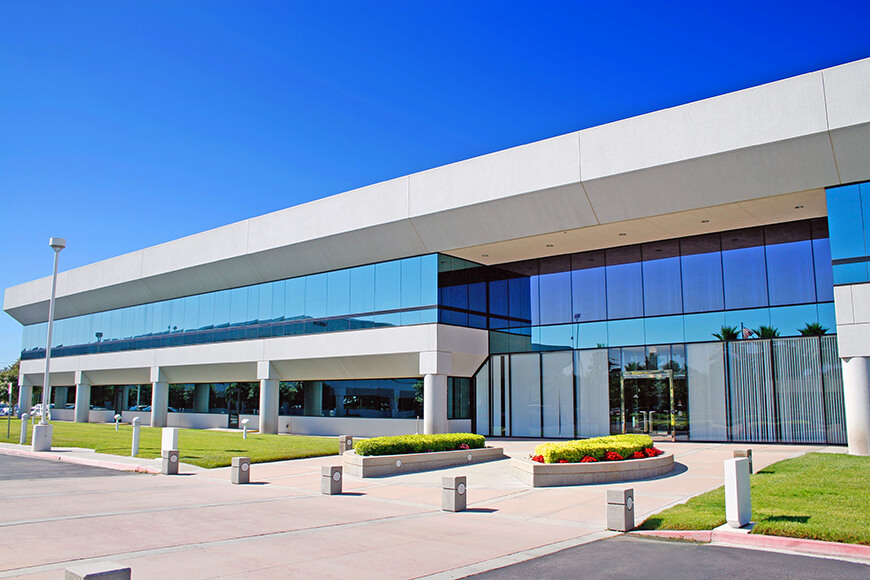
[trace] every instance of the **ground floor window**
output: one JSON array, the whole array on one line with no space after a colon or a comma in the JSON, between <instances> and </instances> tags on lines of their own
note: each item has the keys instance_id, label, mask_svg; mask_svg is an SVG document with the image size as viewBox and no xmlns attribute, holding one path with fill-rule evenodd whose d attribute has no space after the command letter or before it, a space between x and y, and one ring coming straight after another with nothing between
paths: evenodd
<instances>
[{"instance_id":1,"label":"ground floor window","mask_svg":"<svg viewBox=\"0 0 870 580\"><path fill-rule=\"evenodd\" d=\"M334 417L387 418L404 418L408 419L421 418L423 414L423 380L418 378L397 378L395 379L372 379L305 381L281 382L279 388L279 414L286 415Z\"/></svg>"}]
</instances>

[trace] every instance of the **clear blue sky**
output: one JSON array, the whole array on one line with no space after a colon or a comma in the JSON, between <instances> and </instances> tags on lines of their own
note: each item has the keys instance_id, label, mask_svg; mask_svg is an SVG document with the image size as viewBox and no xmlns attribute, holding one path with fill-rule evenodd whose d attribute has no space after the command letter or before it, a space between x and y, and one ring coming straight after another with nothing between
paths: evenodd
<instances>
[{"instance_id":1,"label":"clear blue sky","mask_svg":"<svg viewBox=\"0 0 870 580\"><path fill-rule=\"evenodd\" d=\"M68 269L328 195L478 155L870 56L870 1L688 2L326 1L173 1L157 2L0 0L0 197L3 213L0 289L51 274L50 235L68 238L60 269ZM6 314L0 314L0 364L16 359L20 348L20 326Z\"/></svg>"}]
</instances>

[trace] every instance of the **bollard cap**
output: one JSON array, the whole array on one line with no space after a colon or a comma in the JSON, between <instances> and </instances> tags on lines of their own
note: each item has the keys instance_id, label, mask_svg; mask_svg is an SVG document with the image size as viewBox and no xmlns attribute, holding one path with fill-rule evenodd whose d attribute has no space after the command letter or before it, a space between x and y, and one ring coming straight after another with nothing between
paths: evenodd
<instances>
[{"instance_id":1,"label":"bollard cap","mask_svg":"<svg viewBox=\"0 0 870 580\"><path fill-rule=\"evenodd\" d=\"M442 489L459 489L460 484L464 489L467 485L467 476L443 476L442 479Z\"/></svg>"},{"instance_id":2,"label":"bollard cap","mask_svg":"<svg viewBox=\"0 0 870 580\"><path fill-rule=\"evenodd\" d=\"M633 505L634 501L633 499L634 493L633 488L625 488L623 489L610 489L606 490L606 500L608 504L623 505L629 506L629 504Z\"/></svg>"}]
</instances>

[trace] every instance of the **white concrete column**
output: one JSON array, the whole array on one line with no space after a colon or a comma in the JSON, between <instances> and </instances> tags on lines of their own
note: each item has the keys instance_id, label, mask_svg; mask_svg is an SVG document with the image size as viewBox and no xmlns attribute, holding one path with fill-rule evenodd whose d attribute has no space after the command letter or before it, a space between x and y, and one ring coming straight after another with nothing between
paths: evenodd
<instances>
[{"instance_id":1,"label":"white concrete column","mask_svg":"<svg viewBox=\"0 0 870 580\"><path fill-rule=\"evenodd\" d=\"M845 414L847 432L848 452L853 455L870 456L870 358L865 357L842 358Z\"/></svg>"},{"instance_id":2,"label":"white concrete column","mask_svg":"<svg viewBox=\"0 0 870 580\"><path fill-rule=\"evenodd\" d=\"M68 395L68 387L53 387L53 404L55 405L55 409L65 409L67 401Z\"/></svg>"},{"instance_id":3,"label":"white concrete column","mask_svg":"<svg viewBox=\"0 0 870 580\"><path fill-rule=\"evenodd\" d=\"M209 413L210 384L196 384L194 390L194 411L198 413Z\"/></svg>"},{"instance_id":4,"label":"white concrete column","mask_svg":"<svg viewBox=\"0 0 870 580\"><path fill-rule=\"evenodd\" d=\"M75 373L75 386L76 392L75 402L74 421L78 423L87 423L89 420L89 416L91 393L91 384L90 380L85 373L79 371Z\"/></svg>"},{"instance_id":5,"label":"white concrete column","mask_svg":"<svg viewBox=\"0 0 870 580\"><path fill-rule=\"evenodd\" d=\"M31 383L25 380L19 383L19 395L18 399L19 405L19 415L25 413L30 413L33 393L33 388Z\"/></svg>"},{"instance_id":6,"label":"white concrete column","mask_svg":"<svg viewBox=\"0 0 870 580\"><path fill-rule=\"evenodd\" d=\"M158 367L151 367L152 396L151 407L151 427L166 427L168 423L168 388L169 384L164 372Z\"/></svg>"},{"instance_id":7,"label":"white concrete column","mask_svg":"<svg viewBox=\"0 0 870 580\"><path fill-rule=\"evenodd\" d=\"M272 365L269 361L258 361L258 365L257 370L260 383L259 416L259 433L277 434L278 430L279 404L279 398L278 377L277 373Z\"/></svg>"},{"instance_id":8,"label":"white concrete column","mask_svg":"<svg viewBox=\"0 0 870 580\"><path fill-rule=\"evenodd\" d=\"M451 371L452 363L452 354L448 352L432 351L420 352L420 372L424 375L423 402L424 434L448 433L447 406L447 394L448 376Z\"/></svg>"}]
</instances>

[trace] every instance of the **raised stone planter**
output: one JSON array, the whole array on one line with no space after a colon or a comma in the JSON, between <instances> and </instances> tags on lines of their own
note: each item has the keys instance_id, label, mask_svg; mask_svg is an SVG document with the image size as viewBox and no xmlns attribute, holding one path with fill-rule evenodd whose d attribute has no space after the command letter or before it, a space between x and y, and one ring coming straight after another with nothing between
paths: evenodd
<instances>
[{"instance_id":1,"label":"raised stone planter","mask_svg":"<svg viewBox=\"0 0 870 580\"><path fill-rule=\"evenodd\" d=\"M425 471L497 460L505 458L502 448L485 447L480 449L460 450L420 453L395 455L365 456L357 455L355 451L348 451L343 454L344 468L344 474L362 478L386 476Z\"/></svg>"},{"instance_id":2,"label":"raised stone planter","mask_svg":"<svg viewBox=\"0 0 870 580\"><path fill-rule=\"evenodd\" d=\"M530 487L543 487L594 484L645 479L669 473L674 467L674 457L671 452L652 458L617 461L605 461L589 463L542 464L527 458L513 458L511 464L512 475Z\"/></svg>"}]
</instances>

